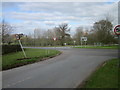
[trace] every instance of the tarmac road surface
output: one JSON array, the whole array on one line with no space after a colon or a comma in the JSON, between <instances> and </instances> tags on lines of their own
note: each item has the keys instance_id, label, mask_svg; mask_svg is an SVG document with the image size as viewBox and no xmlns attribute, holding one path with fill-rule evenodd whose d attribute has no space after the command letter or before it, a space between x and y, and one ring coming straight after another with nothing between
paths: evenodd
<instances>
[{"instance_id":1,"label":"tarmac road surface","mask_svg":"<svg viewBox=\"0 0 120 90\"><path fill-rule=\"evenodd\" d=\"M3 71L3 88L74 88L76 87L95 70L97 66L98 66L105 61L112 58L116 58L117 56L117 50L111 49L86 49L72 48L66 49L62 48L64 49L60 49L63 53L60 55L53 58L51 58L47 60L31 64L16 68L9 70Z\"/></svg>"}]
</instances>

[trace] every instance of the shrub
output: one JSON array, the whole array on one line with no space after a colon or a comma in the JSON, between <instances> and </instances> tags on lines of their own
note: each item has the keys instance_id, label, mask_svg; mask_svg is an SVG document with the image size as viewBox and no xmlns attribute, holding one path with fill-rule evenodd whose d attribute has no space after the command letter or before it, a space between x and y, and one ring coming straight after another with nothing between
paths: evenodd
<instances>
[{"instance_id":1,"label":"shrub","mask_svg":"<svg viewBox=\"0 0 120 90\"><path fill-rule=\"evenodd\" d=\"M22 50L20 46L21 45L2 45L2 55L5 54L12 53L13 52L17 52Z\"/></svg>"}]
</instances>

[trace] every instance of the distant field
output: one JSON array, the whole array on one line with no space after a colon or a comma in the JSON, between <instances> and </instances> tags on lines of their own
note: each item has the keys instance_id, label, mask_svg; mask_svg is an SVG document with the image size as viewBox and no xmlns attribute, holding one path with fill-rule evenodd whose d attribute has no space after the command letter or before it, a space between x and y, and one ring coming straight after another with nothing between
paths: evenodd
<instances>
[{"instance_id":1,"label":"distant field","mask_svg":"<svg viewBox=\"0 0 120 90\"><path fill-rule=\"evenodd\" d=\"M87 48L100 49L118 49L118 48L117 44L116 46L83 46L73 47L76 48Z\"/></svg>"},{"instance_id":2,"label":"distant field","mask_svg":"<svg viewBox=\"0 0 120 90\"><path fill-rule=\"evenodd\" d=\"M2 68L3 70L6 69L17 67L22 65L35 62L40 61L44 58L51 57L56 55L60 53L61 52L56 50L52 50L38 49L25 49L26 54L28 58L31 58L29 59L24 59L23 53L22 51L14 53L10 53L2 56ZM22 59L24 60L16 60L18 59Z\"/></svg>"},{"instance_id":3,"label":"distant field","mask_svg":"<svg viewBox=\"0 0 120 90\"><path fill-rule=\"evenodd\" d=\"M101 67L91 75L91 76L83 87L84 88L118 88L118 61L119 63L118 59L114 59L107 61L105 65Z\"/></svg>"}]
</instances>

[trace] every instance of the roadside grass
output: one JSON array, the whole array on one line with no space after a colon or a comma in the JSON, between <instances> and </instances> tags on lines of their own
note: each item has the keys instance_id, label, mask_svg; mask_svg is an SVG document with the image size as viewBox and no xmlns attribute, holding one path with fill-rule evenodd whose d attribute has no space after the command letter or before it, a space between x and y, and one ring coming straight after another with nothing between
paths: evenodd
<instances>
[{"instance_id":1,"label":"roadside grass","mask_svg":"<svg viewBox=\"0 0 120 90\"><path fill-rule=\"evenodd\" d=\"M55 56L56 55L62 53L60 51L54 50L40 49L25 49L26 54L29 59L24 59L23 53L24 52L20 51L15 53L10 53L2 56L2 70L4 70L16 67L31 63L33 63L39 61L40 61L46 58ZM24 60L16 60L18 59L22 59Z\"/></svg>"},{"instance_id":2,"label":"roadside grass","mask_svg":"<svg viewBox=\"0 0 120 90\"><path fill-rule=\"evenodd\" d=\"M119 63L118 59L113 59L108 61L107 61L105 65L104 65L94 72L82 87L83 88L118 88L118 63Z\"/></svg>"},{"instance_id":3,"label":"roadside grass","mask_svg":"<svg viewBox=\"0 0 120 90\"><path fill-rule=\"evenodd\" d=\"M118 49L118 46L116 45L112 46L79 46L81 47L77 46L79 47L73 47L76 48L85 48L98 49Z\"/></svg>"}]
</instances>

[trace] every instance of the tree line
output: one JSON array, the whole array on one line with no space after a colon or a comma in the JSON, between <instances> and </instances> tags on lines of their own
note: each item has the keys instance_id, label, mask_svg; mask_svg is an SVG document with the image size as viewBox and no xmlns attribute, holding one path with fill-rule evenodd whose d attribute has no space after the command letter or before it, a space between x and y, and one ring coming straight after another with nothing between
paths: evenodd
<instances>
[{"instance_id":1,"label":"tree line","mask_svg":"<svg viewBox=\"0 0 120 90\"><path fill-rule=\"evenodd\" d=\"M94 23L91 29L89 30L84 30L83 27L77 27L74 35L71 35L70 32L71 29L67 23L63 23L51 29L45 30L38 29L34 29L34 33L32 34L27 35L23 34L19 34L21 35L21 41L24 46L53 46L57 45L61 46L68 45L81 45L81 37L87 37L87 43L84 43L84 40L83 43L83 44L92 45L99 43L103 45L108 44L115 44L119 42L114 34L113 29L113 24L107 19L103 19L105 20L100 20ZM15 36L16 35L11 33L14 32L15 28L9 24L7 23L3 20L0 26L2 30L2 44L18 44L18 42L15 37Z\"/></svg>"}]
</instances>

